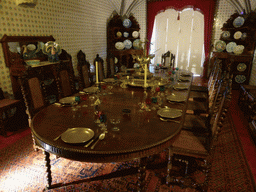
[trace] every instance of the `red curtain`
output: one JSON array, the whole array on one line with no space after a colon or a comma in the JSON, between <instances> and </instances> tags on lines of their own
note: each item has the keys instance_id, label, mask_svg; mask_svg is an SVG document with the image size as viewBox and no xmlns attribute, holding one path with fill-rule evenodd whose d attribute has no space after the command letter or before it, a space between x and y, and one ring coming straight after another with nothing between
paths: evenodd
<instances>
[{"instance_id":1,"label":"red curtain","mask_svg":"<svg viewBox=\"0 0 256 192\"><path fill-rule=\"evenodd\" d=\"M204 36L205 52L205 56L207 57L210 51L211 35L212 31L212 27L214 15L214 10L216 2L216 0L164 0L160 1L148 2L147 7L147 38L150 42L151 40L155 16L159 13L169 8L173 8L177 10L181 10L187 7L191 7L191 6L195 9L199 9L204 15ZM149 49L149 44L148 46L148 51Z\"/></svg>"}]
</instances>

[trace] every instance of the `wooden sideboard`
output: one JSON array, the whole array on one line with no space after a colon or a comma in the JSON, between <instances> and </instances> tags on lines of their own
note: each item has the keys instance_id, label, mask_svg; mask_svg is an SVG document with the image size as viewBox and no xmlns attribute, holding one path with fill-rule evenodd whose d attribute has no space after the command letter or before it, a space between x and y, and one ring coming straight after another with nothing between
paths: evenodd
<instances>
[{"instance_id":1,"label":"wooden sideboard","mask_svg":"<svg viewBox=\"0 0 256 192\"><path fill-rule=\"evenodd\" d=\"M24 53L24 46L29 48L28 46L32 47L36 47L37 50L39 46L50 41L56 41L52 36L10 36L4 35L0 41L2 44L5 61L6 65L10 70L10 76L14 97L15 99L22 100L22 95L19 82L18 81L18 77L23 75L30 66L27 65L25 61L23 51ZM47 95L52 103L56 97L58 93L56 82L54 82L54 70L57 65L64 64L68 64L73 71L72 60L70 55L63 49L62 52L59 56L59 62L52 63L48 61L48 56L44 54L41 49L37 53L32 56L29 60L35 59L40 60L40 64L32 67L36 70L40 70L41 73L43 73L44 80L48 91Z\"/></svg>"}]
</instances>

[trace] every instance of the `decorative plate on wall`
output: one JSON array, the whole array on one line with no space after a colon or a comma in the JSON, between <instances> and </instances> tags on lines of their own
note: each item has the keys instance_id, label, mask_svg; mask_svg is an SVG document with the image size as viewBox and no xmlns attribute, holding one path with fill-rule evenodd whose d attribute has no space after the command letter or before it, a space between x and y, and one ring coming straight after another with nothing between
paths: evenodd
<instances>
[{"instance_id":1,"label":"decorative plate on wall","mask_svg":"<svg viewBox=\"0 0 256 192\"><path fill-rule=\"evenodd\" d=\"M237 65L237 69L240 73L241 72L245 71L247 67L245 63L240 63Z\"/></svg>"},{"instance_id":2,"label":"decorative plate on wall","mask_svg":"<svg viewBox=\"0 0 256 192\"><path fill-rule=\"evenodd\" d=\"M137 31L133 31L132 36L134 38L138 38L139 36L139 32Z\"/></svg>"},{"instance_id":3,"label":"decorative plate on wall","mask_svg":"<svg viewBox=\"0 0 256 192\"><path fill-rule=\"evenodd\" d=\"M235 50L233 49L238 45L234 42L231 42L227 44L226 48L227 52L231 53Z\"/></svg>"},{"instance_id":4,"label":"decorative plate on wall","mask_svg":"<svg viewBox=\"0 0 256 192\"><path fill-rule=\"evenodd\" d=\"M215 48L217 52L221 52L225 50L226 48L226 43L223 41L217 41L215 45Z\"/></svg>"},{"instance_id":5,"label":"decorative plate on wall","mask_svg":"<svg viewBox=\"0 0 256 192\"><path fill-rule=\"evenodd\" d=\"M239 83L243 83L247 80L246 79L245 75L236 75L235 80L235 82Z\"/></svg>"},{"instance_id":6,"label":"decorative plate on wall","mask_svg":"<svg viewBox=\"0 0 256 192\"><path fill-rule=\"evenodd\" d=\"M132 42L131 41L127 39L127 41L126 39L123 43L125 47L125 49L130 49L132 46Z\"/></svg>"},{"instance_id":7,"label":"decorative plate on wall","mask_svg":"<svg viewBox=\"0 0 256 192\"><path fill-rule=\"evenodd\" d=\"M242 45L237 45L234 49L234 51L233 49L234 54L238 55L242 54L244 50L244 46Z\"/></svg>"},{"instance_id":8,"label":"decorative plate on wall","mask_svg":"<svg viewBox=\"0 0 256 192\"><path fill-rule=\"evenodd\" d=\"M230 37L230 32L228 31L224 31L221 36L222 36L222 38L226 39Z\"/></svg>"},{"instance_id":9,"label":"decorative plate on wall","mask_svg":"<svg viewBox=\"0 0 256 192\"><path fill-rule=\"evenodd\" d=\"M234 39L240 39L242 35L242 32L240 31L238 31L234 33Z\"/></svg>"},{"instance_id":10,"label":"decorative plate on wall","mask_svg":"<svg viewBox=\"0 0 256 192\"><path fill-rule=\"evenodd\" d=\"M134 49L140 49L141 47L141 43L140 39L136 39L135 41L134 39L133 45Z\"/></svg>"},{"instance_id":11,"label":"decorative plate on wall","mask_svg":"<svg viewBox=\"0 0 256 192\"><path fill-rule=\"evenodd\" d=\"M233 25L236 29L237 28L243 26L243 25L245 21L245 20L242 16L238 16L235 20L234 18Z\"/></svg>"},{"instance_id":12,"label":"decorative plate on wall","mask_svg":"<svg viewBox=\"0 0 256 192\"><path fill-rule=\"evenodd\" d=\"M119 31L116 33L117 37L122 37L122 33Z\"/></svg>"},{"instance_id":13,"label":"decorative plate on wall","mask_svg":"<svg viewBox=\"0 0 256 192\"><path fill-rule=\"evenodd\" d=\"M126 28L130 28L132 25L132 23L130 19L124 19L123 22L123 26Z\"/></svg>"},{"instance_id":14,"label":"decorative plate on wall","mask_svg":"<svg viewBox=\"0 0 256 192\"><path fill-rule=\"evenodd\" d=\"M115 44L115 48L119 50L125 49L123 48L125 47L123 42L116 42Z\"/></svg>"},{"instance_id":15,"label":"decorative plate on wall","mask_svg":"<svg viewBox=\"0 0 256 192\"><path fill-rule=\"evenodd\" d=\"M129 35L129 33L128 32L124 32L123 34L125 38L126 36L126 39Z\"/></svg>"}]
</instances>

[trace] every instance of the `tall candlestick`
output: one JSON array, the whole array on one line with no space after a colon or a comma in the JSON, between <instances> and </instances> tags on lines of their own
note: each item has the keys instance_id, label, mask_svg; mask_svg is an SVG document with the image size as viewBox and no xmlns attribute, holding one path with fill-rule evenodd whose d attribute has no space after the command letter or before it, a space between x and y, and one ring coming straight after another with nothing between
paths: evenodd
<instances>
[{"instance_id":1,"label":"tall candlestick","mask_svg":"<svg viewBox=\"0 0 256 192\"><path fill-rule=\"evenodd\" d=\"M99 82L99 79L98 74L99 76L98 71L98 61L95 62L96 68L96 84L100 83Z\"/></svg>"},{"instance_id":2,"label":"tall candlestick","mask_svg":"<svg viewBox=\"0 0 256 192\"><path fill-rule=\"evenodd\" d=\"M144 87L147 87L147 63L145 64L144 75Z\"/></svg>"}]
</instances>

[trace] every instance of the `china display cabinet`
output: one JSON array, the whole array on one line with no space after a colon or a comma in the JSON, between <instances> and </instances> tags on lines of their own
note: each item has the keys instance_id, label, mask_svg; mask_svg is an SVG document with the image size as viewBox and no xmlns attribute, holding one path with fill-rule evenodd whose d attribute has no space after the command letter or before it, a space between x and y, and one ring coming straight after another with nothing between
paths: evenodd
<instances>
[{"instance_id":1,"label":"china display cabinet","mask_svg":"<svg viewBox=\"0 0 256 192\"><path fill-rule=\"evenodd\" d=\"M58 57L58 61L52 62L49 61L49 55L44 54L43 51L44 44L48 42L53 42L56 40L51 36L10 36L4 35L1 40L6 65L10 70L10 76L14 97L16 99L22 99L22 95L18 78L24 74L28 68L34 68L34 70L40 70L40 72L44 78L44 82L46 86L47 90L47 96L50 102L54 102L55 99L57 99L58 89L55 80L56 73L55 75L57 65L68 64L73 70L71 58L64 49ZM29 61L36 61L39 63L30 66L27 62Z\"/></svg>"},{"instance_id":2,"label":"china display cabinet","mask_svg":"<svg viewBox=\"0 0 256 192\"><path fill-rule=\"evenodd\" d=\"M233 75L233 89L238 89L240 85L249 84L254 53L256 36L255 37L256 29L256 22L254 13L246 15L233 14L222 27L222 33L219 41L215 42L215 49L214 56L222 61L224 67L229 67L230 71Z\"/></svg>"},{"instance_id":3,"label":"china display cabinet","mask_svg":"<svg viewBox=\"0 0 256 192\"><path fill-rule=\"evenodd\" d=\"M107 27L107 48L108 56L113 56L114 54L115 59L115 63L119 70L122 65L123 65L128 68L132 68L135 61L133 55L139 54L143 54L143 50L141 49L140 38L140 27L138 23L134 17L130 16L129 18L125 17L121 17L121 16L117 14L113 14L108 22ZM108 66L108 69L110 69L110 66Z\"/></svg>"}]
</instances>

